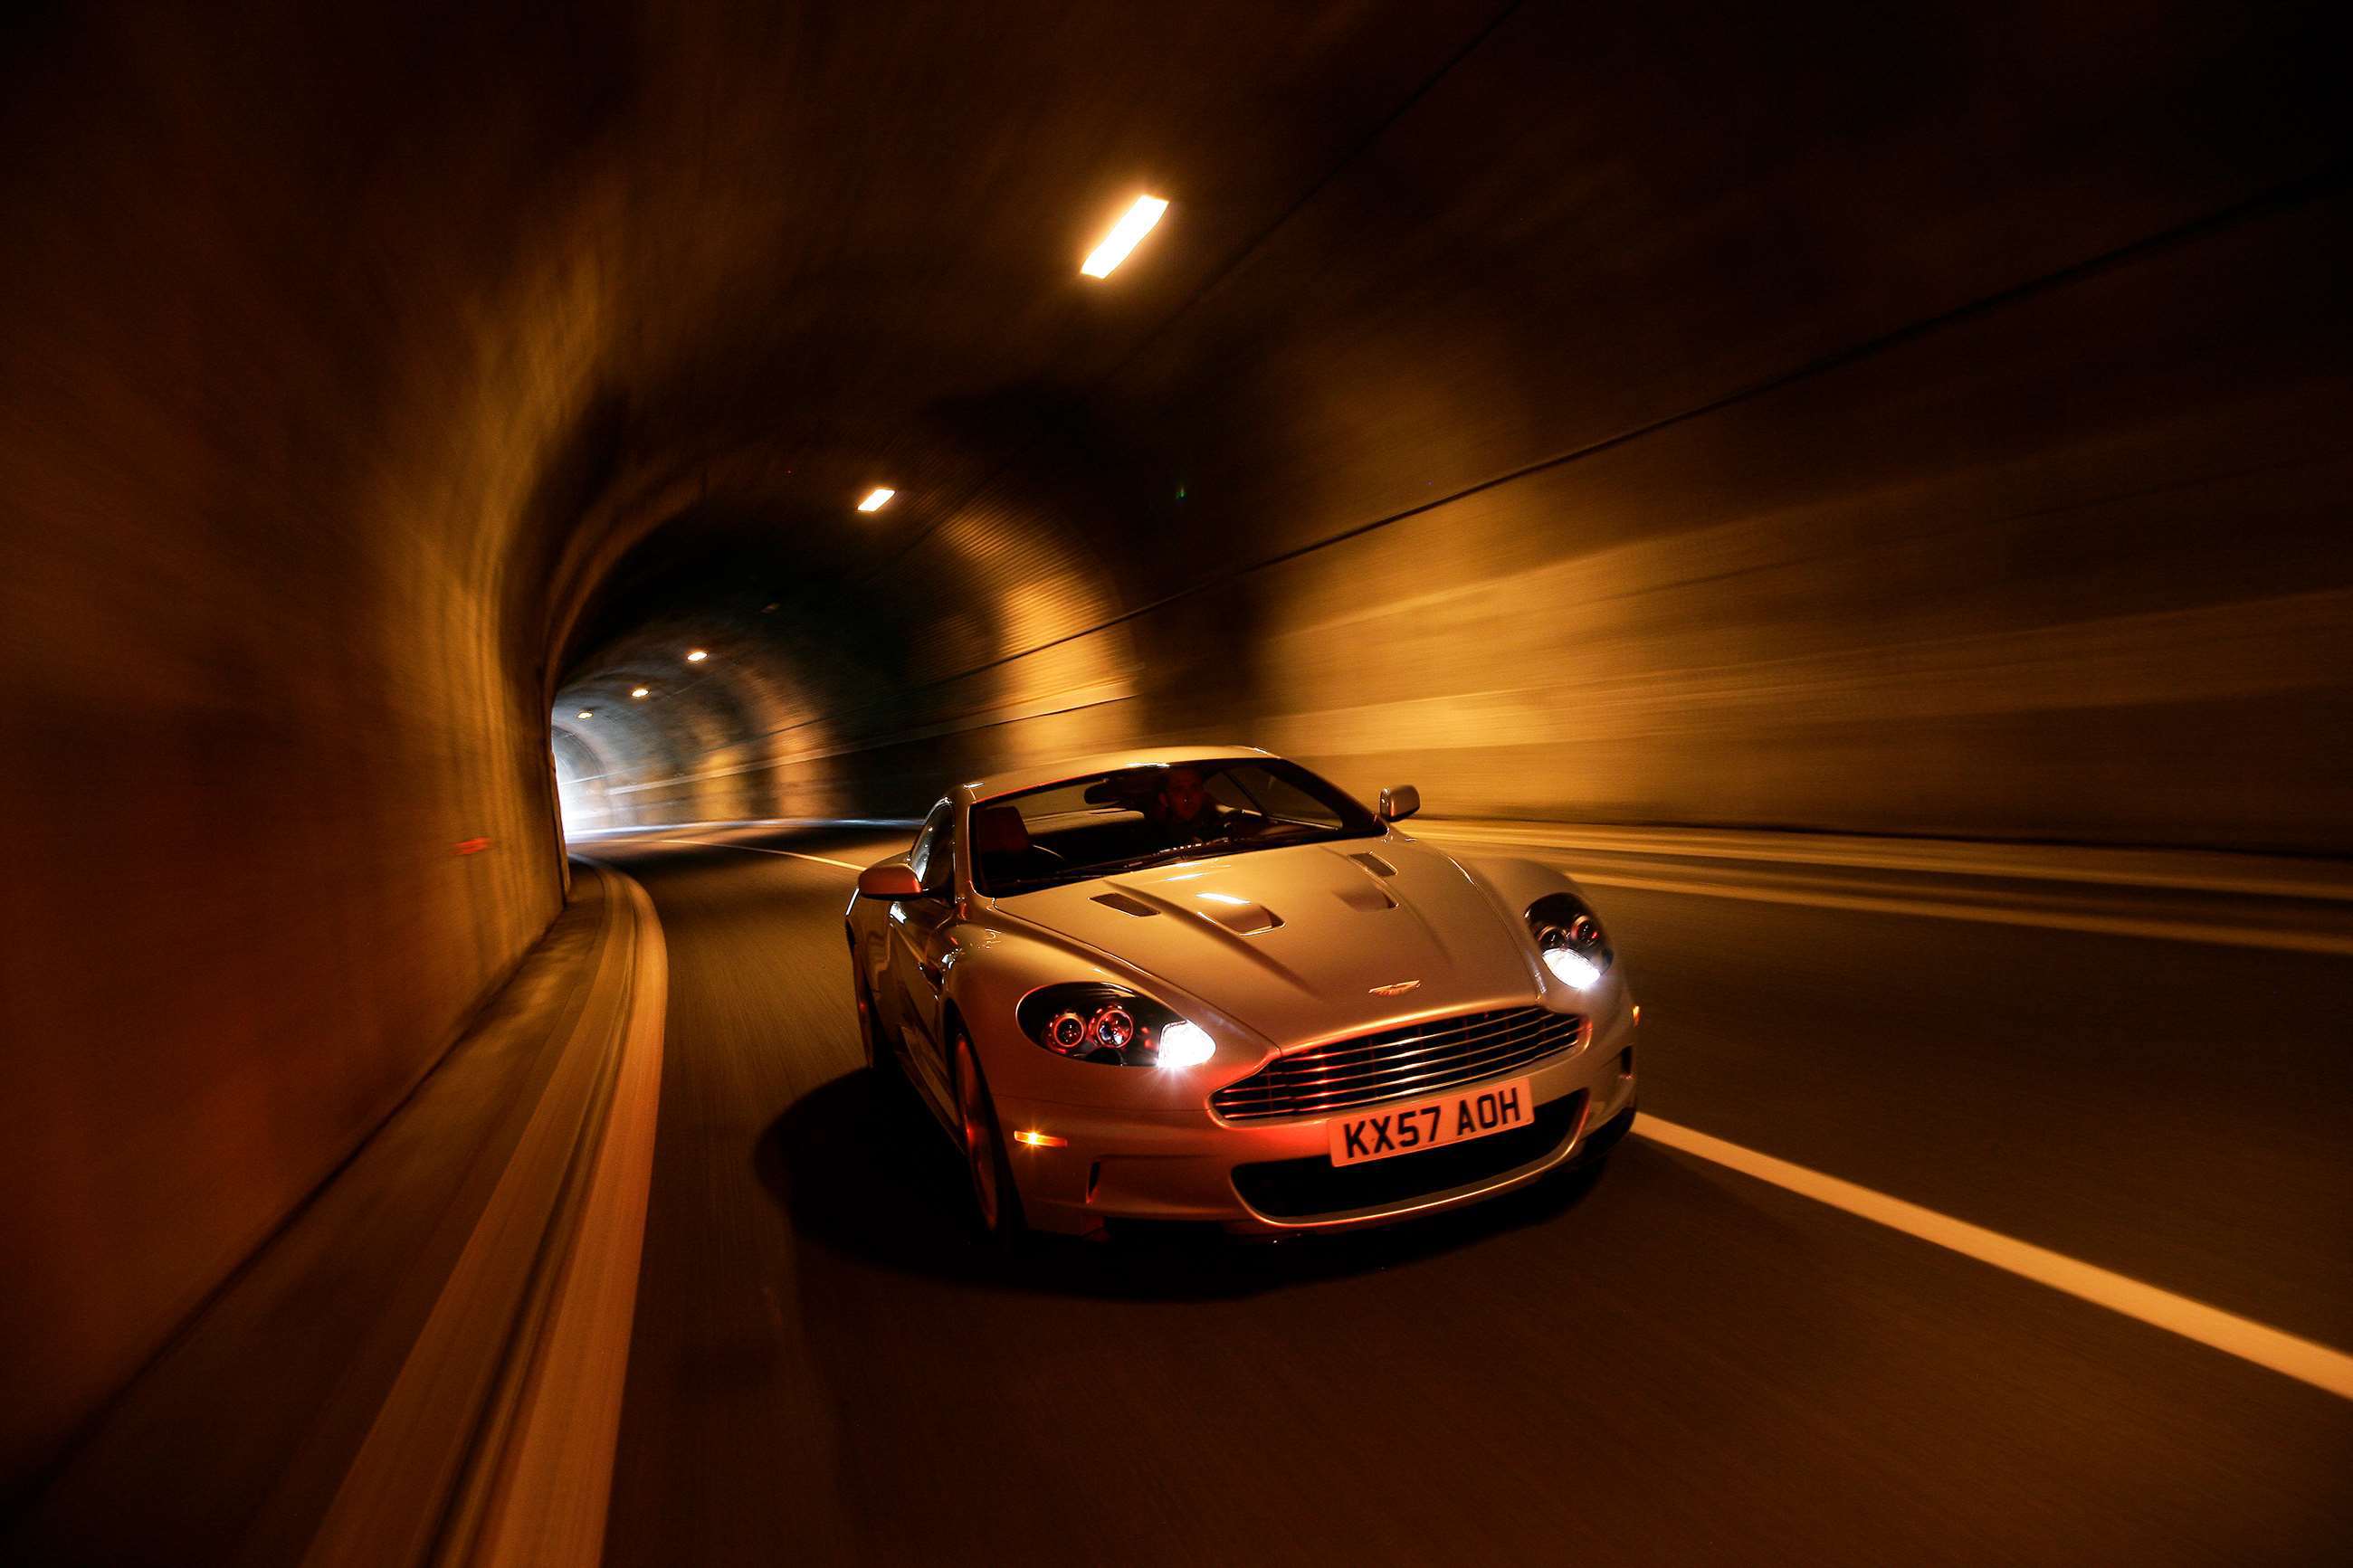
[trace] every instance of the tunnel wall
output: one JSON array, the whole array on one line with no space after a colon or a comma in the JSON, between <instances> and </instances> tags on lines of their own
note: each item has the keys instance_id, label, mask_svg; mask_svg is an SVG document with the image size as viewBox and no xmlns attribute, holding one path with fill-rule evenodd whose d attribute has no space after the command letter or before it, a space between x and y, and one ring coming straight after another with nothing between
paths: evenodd
<instances>
[{"instance_id":1,"label":"tunnel wall","mask_svg":"<svg viewBox=\"0 0 2353 1568\"><path fill-rule=\"evenodd\" d=\"M887 689L821 698L826 721L700 742L681 724L611 780L617 821L917 810L944 783L995 765L1145 739L1249 740L1305 757L1363 793L1408 778L1444 814L2353 852L2353 553L2346 550L2352 344L2336 290L2349 261L2346 122L2295 9L2114 8L2063 16L1959 8L1894 20L1823 7L1737 20L1667 10L1595 37L1561 10L1518 13L989 489L890 560L860 616L902 610L902 663ZM829 637L819 605L817 629L770 651L810 684Z\"/></svg>"},{"instance_id":2,"label":"tunnel wall","mask_svg":"<svg viewBox=\"0 0 2353 1568\"><path fill-rule=\"evenodd\" d=\"M562 900L544 738L544 616L531 531L586 394L575 325L598 314L577 277L512 262L512 226L543 219L569 121L562 94L520 102L480 189L451 191L432 127L448 102L495 79L494 55L444 35L422 74L406 35L309 36L297 16L258 48L268 18L147 10L21 24L6 78L0 257L0 799L13 849L0 873L0 1500L84 1420L409 1090L547 925Z\"/></svg>"}]
</instances>

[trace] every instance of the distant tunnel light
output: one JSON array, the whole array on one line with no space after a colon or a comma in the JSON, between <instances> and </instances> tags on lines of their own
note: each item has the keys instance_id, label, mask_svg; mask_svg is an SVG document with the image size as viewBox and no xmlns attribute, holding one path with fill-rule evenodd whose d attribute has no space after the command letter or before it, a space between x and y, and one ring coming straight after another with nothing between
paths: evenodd
<instances>
[{"instance_id":1,"label":"distant tunnel light","mask_svg":"<svg viewBox=\"0 0 2353 1568\"><path fill-rule=\"evenodd\" d=\"M1017 1142L1032 1147L1067 1147L1068 1142L1067 1138L1030 1130L1023 1130L1015 1131L1014 1138Z\"/></svg>"},{"instance_id":2,"label":"distant tunnel light","mask_svg":"<svg viewBox=\"0 0 2353 1568\"><path fill-rule=\"evenodd\" d=\"M1140 197L1082 264L1082 274L1099 279L1106 277L1124 261L1137 244L1152 230L1170 205L1164 199L1148 195Z\"/></svg>"},{"instance_id":3,"label":"distant tunnel light","mask_svg":"<svg viewBox=\"0 0 2353 1568\"><path fill-rule=\"evenodd\" d=\"M870 513L876 512L891 500L895 494L895 489L886 487L876 487L858 505L859 511Z\"/></svg>"},{"instance_id":4,"label":"distant tunnel light","mask_svg":"<svg viewBox=\"0 0 2353 1568\"><path fill-rule=\"evenodd\" d=\"M576 717L582 720L586 720L593 717L593 710L585 709L577 711Z\"/></svg>"},{"instance_id":5,"label":"distant tunnel light","mask_svg":"<svg viewBox=\"0 0 2353 1568\"><path fill-rule=\"evenodd\" d=\"M688 663L699 663L706 660L709 657L707 650L697 648L689 651L685 657Z\"/></svg>"},{"instance_id":6,"label":"distant tunnel light","mask_svg":"<svg viewBox=\"0 0 2353 1568\"><path fill-rule=\"evenodd\" d=\"M630 694L633 699L642 700L647 698L650 695L649 689L642 685L632 689Z\"/></svg>"}]
</instances>

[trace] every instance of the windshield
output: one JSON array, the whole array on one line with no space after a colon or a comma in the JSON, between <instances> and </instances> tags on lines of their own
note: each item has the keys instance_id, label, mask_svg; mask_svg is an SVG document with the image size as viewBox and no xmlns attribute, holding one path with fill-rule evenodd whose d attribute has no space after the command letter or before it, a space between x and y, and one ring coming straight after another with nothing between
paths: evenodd
<instances>
[{"instance_id":1,"label":"windshield","mask_svg":"<svg viewBox=\"0 0 2353 1568\"><path fill-rule=\"evenodd\" d=\"M995 898L1198 856L1230 854L1324 840L1379 836L1383 828L1368 811L1332 784L1293 763L1274 759L1229 758L1121 769L977 803L970 814L974 879L978 890Z\"/></svg>"}]
</instances>

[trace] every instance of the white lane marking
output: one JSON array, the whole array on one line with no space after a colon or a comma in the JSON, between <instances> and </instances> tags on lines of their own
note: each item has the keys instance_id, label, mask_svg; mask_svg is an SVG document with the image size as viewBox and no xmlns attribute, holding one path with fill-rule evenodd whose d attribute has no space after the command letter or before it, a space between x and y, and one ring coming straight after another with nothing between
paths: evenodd
<instances>
[{"instance_id":1,"label":"white lane marking","mask_svg":"<svg viewBox=\"0 0 2353 1568\"><path fill-rule=\"evenodd\" d=\"M1535 824L1513 831L1492 826L1439 821L1417 825L1416 837L1452 838L1467 845L1500 844L1567 851L1683 859L1723 860L2042 881L2337 901L2353 900L2353 878L2326 861L2287 868L2213 864L2263 858L2215 851L2148 851L2089 847L1894 840L1880 842L1767 835L1736 829L1643 833L1628 830L1556 828Z\"/></svg>"},{"instance_id":2,"label":"white lane marking","mask_svg":"<svg viewBox=\"0 0 2353 1568\"><path fill-rule=\"evenodd\" d=\"M2058 911L1864 895L1784 889L1667 879L1628 878L1583 871L1572 861L1553 857L1547 862L1569 870L1579 882L1598 886L1810 907L1855 910L2341 956L2353 955L2353 937L2327 932L2238 926L2219 921L2211 923L2066 913Z\"/></svg>"},{"instance_id":3,"label":"white lane marking","mask_svg":"<svg viewBox=\"0 0 2353 1568\"><path fill-rule=\"evenodd\" d=\"M731 844L716 841L679 838L665 838L655 841L659 843L687 845L718 847L797 858L837 867L852 871L862 871L865 868L856 864L819 856L754 846Z\"/></svg>"},{"instance_id":4,"label":"white lane marking","mask_svg":"<svg viewBox=\"0 0 2353 1568\"><path fill-rule=\"evenodd\" d=\"M1654 1142L1879 1224L2296 1379L2343 1398L2353 1399L2353 1356L2176 1294L1827 1174L1643 1113L1633 1131Z\"/></svg>"},{"instance_id":5,"label":"white lane marking","mask_svg":"<svg viewBox=\"0 0 2353 1568\"><path fill-rule=\"evenodd\" d=\"M921 826L923 818L864 817L794 817L757 819L716 819L582 829L567 833L567 839L587 839L716 829L769 828L849 828L912 830Z\"/></svg>"}]
</instances>

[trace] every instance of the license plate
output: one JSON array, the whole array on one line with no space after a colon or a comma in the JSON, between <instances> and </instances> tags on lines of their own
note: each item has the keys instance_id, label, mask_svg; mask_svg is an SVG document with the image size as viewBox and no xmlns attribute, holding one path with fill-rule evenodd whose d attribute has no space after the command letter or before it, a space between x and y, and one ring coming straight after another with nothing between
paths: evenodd
<instances>
[{"instance_id":1,"label":"license plate","mask_svg":"<svg viewBox=\"0 0 2353 1568\"><path fill-rule=\"evenodd\" d=\"M1330 1159L1335 1166L1383 1159L1486 1136L1531 1123L1534 1109L1529 1079L1523 1079L1498 1085L1389 1108L1359 1116L1335 1118L1329 1122Z\"/></svg>"}]
</instances>

